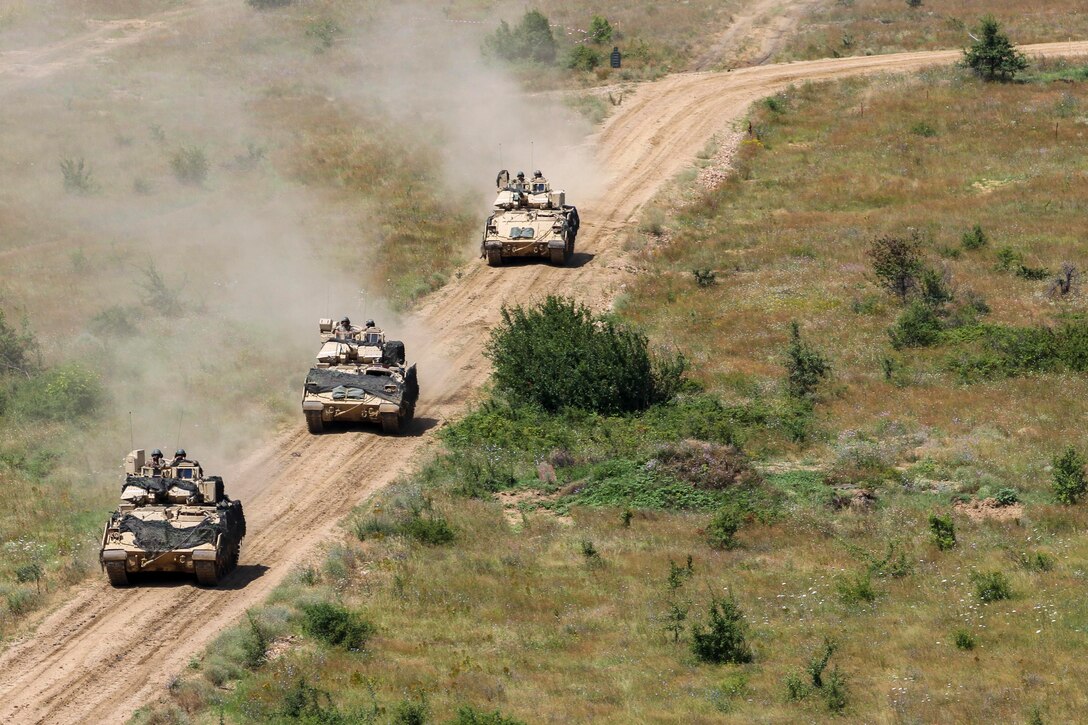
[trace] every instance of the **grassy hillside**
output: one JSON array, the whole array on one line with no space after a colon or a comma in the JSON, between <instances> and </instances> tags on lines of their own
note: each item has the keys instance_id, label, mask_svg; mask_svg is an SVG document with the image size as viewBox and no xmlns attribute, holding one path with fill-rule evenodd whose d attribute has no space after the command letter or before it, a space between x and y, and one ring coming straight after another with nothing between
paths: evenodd
<instances>
[{"instance_id":1,"label":"grassy hillside","mask_svg":"<svg viewBox=\"0 0 1088 725\"><path fill-rule=\"evenodd\" d=\"M1088 92L1083 82L987 86L950 71L794 88L757 108L733 178L642 229L644 274L621 303L621 315L687 352L704 393L690 387L673 402L631 416L546 415L496 399L444 431L444 450L419 472L360 509L339 541L179 678L170 698L138 716L145 721L231 721L474 722L486 712L523 722L601 721L790 722L840 717L845 721L1068 722L1085 708L1077 683L1086 617L1077 594L1086 556L1084 507L1056 503L1052 460L1067 445L1085 449L1079 428L1082 374L1068 357L1032 370L1013 365L993 335L1038 340L1031 329L1081 324L1082 293L1047 294L1061 261L1082 265L1080 110ZM938 326L926 347L892 347L888 330L911 308L878 286L867 249L882 235L913 240L951 298L934 301ZM695 631L706 634L712 603L730 595L739 609L751 663L709 664L697 654ZM789 321L800 320L802 341L828 358L833 373L806 404L785 392ZM368 639L354 649L333 645L312 623L315 601L338 602ZM1037 68L1037 78L1080 77L1078 68ZM727 444L738 443L755 457L749 464Z\"/></svg>"},{"instance_id":2,"label":"grassy hillside","mask_svg":"<svg viewBox=\"0 0 1088 725\"><path fill-rule=\"evenodd\" d=\"M914 6L905 0L839 0L834 2L821 3L784 46L777 57L784 60L887 53L912 50L966 47L971 41L967 32L973 31L981 17L990 14L998 19L1017 43L1033 43L1079 39L1088 35L1088 14L1079 3L1067 0L1050 1L1025 8L1022 4L1005 0L923 0Z\"/></svg>"}]
</instances>

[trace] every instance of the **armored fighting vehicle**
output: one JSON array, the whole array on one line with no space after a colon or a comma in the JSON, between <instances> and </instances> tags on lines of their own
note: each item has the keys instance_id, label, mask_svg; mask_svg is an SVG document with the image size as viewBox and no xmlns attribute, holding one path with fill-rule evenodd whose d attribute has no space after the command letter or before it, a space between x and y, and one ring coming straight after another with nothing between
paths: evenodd
<instances>
[{"instance_id":1,"label":"armored fighting vehicle","mask_svg":"<svg viewBox=\"0 0 1088 725\"><path fill-rule=\"evenodd\" d=\"M161 466L145 459L144 449L137 449L126 457L120 504L105 526L100 553L100 562L113 586L126 586L134 576L146 572L171 572L194 574L200 585L214 586L237 564L241 540L245 536L246 526L241 503L226 496L222 479L217 476L205 476L199 463L187 459L165 462Z\"/></svg>"},{"instance_id":2,"label":"armored fighting vehicle","mask_svg":"<svg viewBox=\"0 0 1088 725\"><path fill-rule=\"evenodd\" d=\"M386 434L397 434L413 419L419 389L415 365L406 366L404 342L387 340L384 332L370 322L363 328L352 326L346 318L334 328L331 318L318 320L322 344L317 356L316 364L307 375L302 406L308 429L313 434L320 434L332 423L379 423Z\"/></svg>"},{"instance_id":3,"label":"armored fighting vehicle","mask_svg":"<svg viewBox=\"0 0 1088 725\"><path fill-rule=\"evenodd\" d=\"M502 170L496 180L498 189L493 212L486 222L482 241L481 254L490 266L498 266L508 259L537 257L549 259L552 264L561 266L567 264L573 254L575 242L580 223L577 208L565 203L565 191L552 189L550 184L538 170L530 181L526 181L522 172L511 182L508 171Z\"/></svg>"}]
</instances>

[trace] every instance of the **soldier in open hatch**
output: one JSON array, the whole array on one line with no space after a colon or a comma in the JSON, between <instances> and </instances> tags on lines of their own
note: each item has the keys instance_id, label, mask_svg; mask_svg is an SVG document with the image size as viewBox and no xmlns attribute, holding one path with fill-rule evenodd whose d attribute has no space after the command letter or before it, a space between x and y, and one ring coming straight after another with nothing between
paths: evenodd
<instances>
[{"instance_id":1,"label":"soldier in open hatch","mask_svg":"<svg viewBox=\"0 0 1088 725\"><path fill-rule=\"evenodd\" d=\"M241 503L226 496L222 479L217 476L206 476L198 462L187 459L185 451L180 448L170 465L162 465L161 451L156 450L157 460L145 460L144 450L133 450L126 458L119 505L104 527L99 560L113 586L125 586L135 577L147 572L168 572L194 574L201 585L213 586L237 565L241 539L245 536L245 521Z\"/></svg>"},{"instance_id":2,"label":"soldier in open hatch","mask_svg":"<svg viewBox=\"0 0 1088 725\"><path fill-rule=\"evenodd\" d=\"M346 338L350 338L353 333L357 331L351 323L349 317L345 316L339 321L334 330L335 337Z\"/></svg>"},{"instance_id":3,"label":"soldier in open hatch","mask_svg":"<svg viewBox=\"0 0 1088 725\"><path fill-rule=\"evenodd\" d=\"M519 171L512 183L502 184L507 172L503 169L497 180L498 189L491 216L486 219L481 246L481 254L490 266L499 266L512 259L537 257L547 259L557 266L566 265L573 256L575 241L580 224L577 208L566 203L565 191L553 188L540 170L535 171L530 182L526 181L525 173Z\"/></svg>"},{"instance_id":4,"label":"soldier in open hatch","mask_svg":"<svg viewBox=\"0 0 1088 725\"><path fill-rule=\"evenodd\" d=\"M151 451L150 457L150 461L148 465L152 470L154 475L158 475L163 467L165 466L164 455L160 449L156 448Z\"/></svg>"}]
</instances>

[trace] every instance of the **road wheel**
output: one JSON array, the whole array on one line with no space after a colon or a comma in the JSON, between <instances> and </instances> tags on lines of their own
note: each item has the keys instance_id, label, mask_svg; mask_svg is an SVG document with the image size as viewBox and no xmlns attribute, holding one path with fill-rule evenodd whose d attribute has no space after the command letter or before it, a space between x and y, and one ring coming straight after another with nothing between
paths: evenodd
<instances>
[{"instance_id":1,"label":"road wheel","mask_svg":"<svg viewBox=\"0 0 1088 725\"><path fill-rule=\"evenodd\" d=\"M492 267L497 267L503 264L502 256L500 250L487 250L486 254L487 264Z\"/></svg>"},{"instance_id":2,"label":"road wheel","mask_svg":"<svg viewBox=\"0 0 1088 725\"><path fill-rule=\"evenodd\" d=\"M394 435L400 432L400 417L398 413L382 413L380 416L383 433L389 435Z\"/></svg>"},{"instance_id":3,"label":"road wheel","mask_svg":"<svg viewBox=\"0 0 1088 725\"><path fill-rule=\"evenodd\" d=\"M197 582L203 586L215 586L219 580L219 570L218 561L196 561L194 566Z\"/></svg>"},{"instance_id":4,"label":"road wheel","mask_svg":"<svg viewBox=\"0 0 1088 725\"><path fill-rule=\"evenodd\" d=\"M561 249L552 249L550 252L550 260L552 265L557 266L565 266L569 259L569 253L566 245Z\"/></svg>"},{"instance_id":5,"label":"road wheel","mask_svg":"<svg viewBox=\"0 0 1088 725\"><path fill-rule=\"evenodd\" d=\"M324 431L324 423L321 411L305 411L305 416L308 430L311 434L318 435L322 434Z\"/></svg>"},{"instance_id":6,"label":"road wheel","mask_svg":"<svg viewBox=\"0 0 1088 725\"><path fill-rule=\"evenodd\" d=\"M124 587L130 584L127 573L125 569L125 562L121 561L117 562L106 562L106 571L110 584L115 587Z\"/></svg>"}]
</instances>

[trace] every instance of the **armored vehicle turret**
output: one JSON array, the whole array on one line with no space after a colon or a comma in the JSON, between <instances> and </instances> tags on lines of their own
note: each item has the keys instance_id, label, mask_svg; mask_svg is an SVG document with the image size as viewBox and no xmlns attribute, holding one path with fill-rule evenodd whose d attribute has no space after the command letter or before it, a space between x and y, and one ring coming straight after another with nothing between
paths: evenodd
<instances>
[{"instance_id":1,"label":"armored vehicle turret","mask_svg":"<svg viewBox=\"0 0 1088 725\"><path fill-rule=\"evenodd\" d=\"M241 503L226 496L222 477L205 476L199 462L188 460L182 451L173 460L147 459L143 449L133 450L126 458L120 504L105 526L100 552L100 562L113 586L124 586L144 572L171 572L194 574L201 585L213 586L237 565L241 541L247 531Z\"/></svg>"},{"instance_id":2,"label":"armored vehicle turret","mask_svg":"<svg viewBox=\"0 0 1088 725\"><path fill-rule=\"evenodd\" d=\"M319 319L321 346L314 366L306 377L302 407L309 431L319 435L330 425L338 423L379 423L384 433L393 434L400 432L413 418L419 390L415 365L406 365L404 342L387 340L384 332L370 321L363 327L354 326L345 318L335 325L331 319Z\"/></svg>"},{"instance_id":3,"label":"armored vehicle turret","mask_svg":"<svg viewBox=\"0 0 1088 725\"><path fill-rule=\"evenodd\" d=\"M573 255L575 242L580 223L577 208L566 203L565 191L553 189L540 171L535 172L533 178L527 181L520 171L512 181L504 169L497 177L497 194L493 207L493 212L486 221L480 253L490 266L500 266L506 259L543 257L555 265L565 266Z\"/></svg>"}]
</instances>

